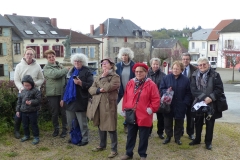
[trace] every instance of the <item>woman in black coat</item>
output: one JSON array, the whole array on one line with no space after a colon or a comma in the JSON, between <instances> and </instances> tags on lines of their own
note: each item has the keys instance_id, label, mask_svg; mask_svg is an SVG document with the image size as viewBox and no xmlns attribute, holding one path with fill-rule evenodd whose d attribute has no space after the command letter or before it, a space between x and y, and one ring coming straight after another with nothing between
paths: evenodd
<instances>
[{"instance_id":1,"label":"woman in black coat","mask_svg":"<svg viewBox=\"0 0 240 160\"><path fill-rule=\"evenodd\" d=\"M222 112L217 111L216 101L221 95L224 91L223 90L223 84L219 74L212 69L211 68L209 64L209 62L207 58L199 58L197 62L198 64L198 70L197 70L192 74L190 87L193 95L195 97L194 104L198 102L204 102L207 104L208 114L203 111L202 112L202 107L197 111L195 119L196 137L193 141L189 143L189 145L193 145L200 144L201 140L202 127L203 127L204 122L205 120L206 126L206 130L205 141L206 149L211 150L212 148L213 128L214 130L215 119L223 117L222 116ZM214 108L214 114L213 112L212 108L213 110ZM192 111L196 111L194 110L192 109Z\"/></svg>"}]
</instances>

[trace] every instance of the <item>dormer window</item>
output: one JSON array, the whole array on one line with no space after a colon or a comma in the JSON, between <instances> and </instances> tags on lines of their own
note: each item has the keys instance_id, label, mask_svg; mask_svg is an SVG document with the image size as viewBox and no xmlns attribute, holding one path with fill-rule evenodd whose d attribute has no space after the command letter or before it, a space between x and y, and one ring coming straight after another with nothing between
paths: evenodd
<instances>
[{"instance_id":1,"label":"dormer window","mask_svg":"<svg viewBox=\"0 0 240 160\"><path fill-rule=\"evenodd\" d=\"M28 30L24 30L26 34L31 35L33 35L32 31Z\"/></svg>"},{"instance_id":2,"label":"dormer window","mask_svg":"<svg viewBox=\"0 0 240 160\"><path fill-rule=\"evenodd\" d=\"M50 33L54 35L59 34L55 31L50 31Z\"/></svg>"},{"instance_id":3,"label":"dormer window","mask_svg":"<svg viewBox=\"0 0 240 160\"><path fill-rule=\"evenodd\" d=\"M38 31L38 33L42 35L47 34L43 31Z\"/></svg>"}]
</instances>

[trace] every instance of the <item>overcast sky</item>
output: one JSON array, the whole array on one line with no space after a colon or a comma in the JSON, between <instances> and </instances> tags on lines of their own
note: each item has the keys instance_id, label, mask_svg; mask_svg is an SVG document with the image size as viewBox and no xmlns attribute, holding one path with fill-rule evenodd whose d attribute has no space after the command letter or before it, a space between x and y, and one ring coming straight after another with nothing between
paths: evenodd
<instances>
[{"instance_id":1,"label":"overcast sky","mask_svg":"<svg viewBox=\"0 0 240 160\"><path fill-rule=\"evenodd\" d=\"M94 25L95 29L108 18L121 18L128 19L132 21L143 29L148 30L156 30L161 28L172 29L177 29L181 30L186 27L192 28L193 27L197 28L199 25L203 28L214 28L221 20L228 19L240 19L239 6L239 0L165 0L57 0L42 0L38 1L30 0L5 0L1 2L0 15L16 13L18 15L33 16L42 17L57 18L57 24L59 28L66 29L71 29L79 31L83 33L90 33L90 25Z\"/></svg>"}]
</instances>

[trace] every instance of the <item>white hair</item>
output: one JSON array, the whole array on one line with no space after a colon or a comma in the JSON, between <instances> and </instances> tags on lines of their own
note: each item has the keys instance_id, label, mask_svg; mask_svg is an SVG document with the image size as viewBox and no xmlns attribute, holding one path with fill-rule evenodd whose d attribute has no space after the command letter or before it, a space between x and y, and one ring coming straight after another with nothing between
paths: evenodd
<instances>
[{"instance_id":1,"label":"white hair","mask_svg":"<svg viewBox=\"0 0 240 160\"><path fill-rule=\"evenodd\" d=\"M205 62L209 63L209 62L208 58L204 57L200 57L197 61L198 65L200 62Z\"/></svg>"},{"instance_id":2,"label":"white hair","mask_svg":"<svg viewBox=\"0 0 240 160\"><path fill-rule=\"evenodd\" d=\"M150 60L150 64L151 66L153 61L158 61L159 65L161 65L161 60L158 58L153 58Z\"/></svg>"},{"instance_id":3,"label":"white hair","mask_svg":"<svg viewBox=\"0 0 240 160\"><path fill-rule=\"evenodd\" d=\"M82 53L76 53L72 55L71 56L71 62L74 66L74 61L81 61L83 65L84 66L88 66L88 60L87 56Z\"/></svg>"},{"instance_id":4,"label":"white hair","mask_svg":"<svg viewBox=\"0 0 240 160\"><path fill-rule=\"evenodd\" d=\"M130 48L126 48L122 47L119 51L118 55L116 56L120 59L122 59L122 55L124 54L128 55L129 59L129 61L133 59L134 57L134 53Z\"/></svg>"}]
</instances>

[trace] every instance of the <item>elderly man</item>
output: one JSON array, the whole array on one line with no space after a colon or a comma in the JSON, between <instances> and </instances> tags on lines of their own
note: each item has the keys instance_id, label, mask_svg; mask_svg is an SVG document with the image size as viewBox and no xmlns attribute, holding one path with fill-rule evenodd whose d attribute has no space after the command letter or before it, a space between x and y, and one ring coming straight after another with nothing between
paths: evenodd
<instances>
[{"instance_id":1,"label":"elderly man","mask_svg":"<svg viewBox=\"0 0 240 160\"><path fill-rule=\"evenodd\" d=\"M34 50L31 48L27 48L24 54L24 56L19 64L16 65L16 67L14 75L14 82L17 87L19 91L20 94L23 89L24 89L22 82L22 78L26 75L31 75L33 79L36 88L37 87L40 91L40 88L43 82L44 82L44 78L41 67L36 61L34 58L35 54L35 50ZM19 139L20 137L20 132L19 132L22 119L21 115L20 117L15 116L14 132L15 138Z\"/></svg>"},{"instance_id":2,"label":"elderly man","mask_svg":"<svg viewBox=\"0 0 240 160\"><path fill-rule=\"evenodd\" d=\"M185 68L183 72L181 73L184 75L189 78L190 81L191 76L193 73L197 68L194 66L190 64L191 58L190 54L188 53L183 53L182 56L182 62ZM194 121L192 117L191 116L191 106L188 106L186 114L187 120L187 124L186 131L189 136L189 139L193 140L194 138ZM182 135L184 134L184 126L183 128Z\"/></svg>"}]
</instances>

